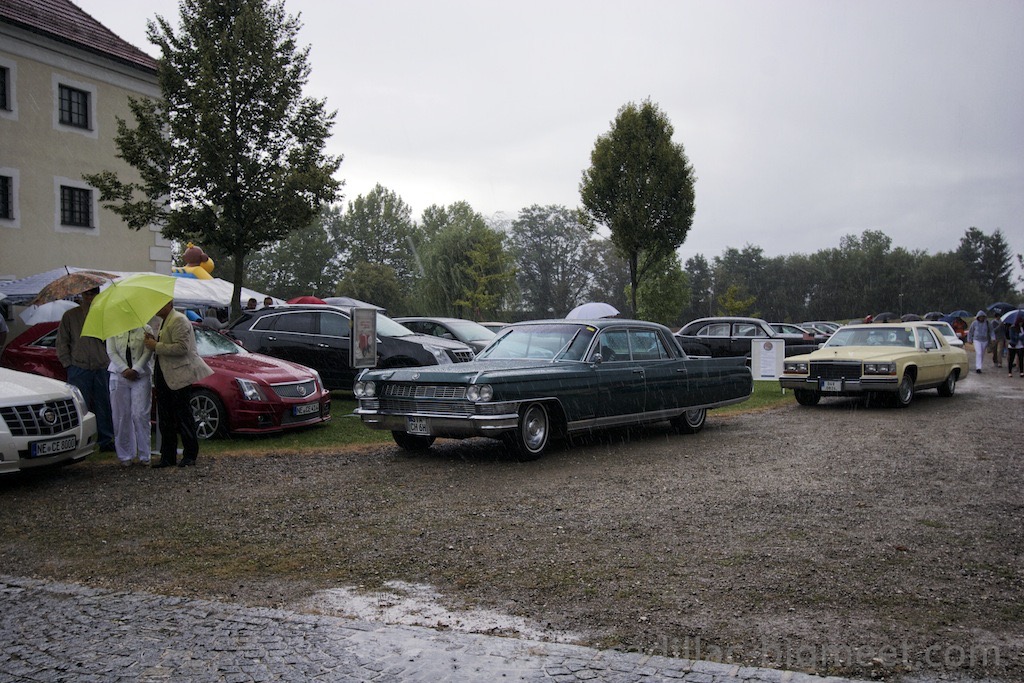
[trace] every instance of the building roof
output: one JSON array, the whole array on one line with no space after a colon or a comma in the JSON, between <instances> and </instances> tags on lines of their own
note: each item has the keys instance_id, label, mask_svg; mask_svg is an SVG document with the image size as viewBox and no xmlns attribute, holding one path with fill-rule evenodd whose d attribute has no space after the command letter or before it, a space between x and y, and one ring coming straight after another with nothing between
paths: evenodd
<instances>
[{"instance_id":1,"label":"building roof","mask_svg":"<svg viewBox=\"0 0 1024 683\"><path fill-rule=\"evenodd\" d=\"M156 72L157 60L119 37L69 0L1 0L0 5L0 21L11 24L48 37L147 71Z\"/></svg>"}]
</instances>

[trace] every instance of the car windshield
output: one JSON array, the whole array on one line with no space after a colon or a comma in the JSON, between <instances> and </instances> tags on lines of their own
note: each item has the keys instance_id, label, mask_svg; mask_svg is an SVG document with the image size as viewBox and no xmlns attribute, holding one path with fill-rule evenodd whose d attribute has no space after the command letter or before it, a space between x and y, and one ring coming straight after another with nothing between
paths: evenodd
<instances>
[{"instance_id":1,"label":"car windshield","mask_svg":"<svg viewBox=\"0 0 1024 683\"><path fill-rule=\"evenodd\" d=\"M203 328L194 327L197 349L199 356L206 357L221 355L241 354L248 353L232 340L217 332Z\"/></svg>"},{"instance_id":2,"label":"car windshield","mask_svg":"<svg viewBox=\"0 0 1024 683\"><path fill-rule=\"evenodd\" d=\"M376 332L379 337L399 337L412 335L416 333L401 324L382 314L378 313L376 317Z\"/></svg>"},{"instance_id":3,"label":"car windshield","mask_svg":"<svg viewBox=\"0 0 1024 683\"><path fill-rule=\"evenodd\" d=\"M826 342L825 347L855 346L884 346L915 347L914 337L912 328L875 328L864 326L866 327L852 327L842 328L838 331Z\"/></svg>"},{"instance_id":4,"label":"car windshield","mask_svg":"<svg viewBox=\"0 0 1024 683\"><path fill-rule=\"evenodd\" d=\"M446 324L455 332L456 336L465 341L488 341L494 338L495 334L494 332L473 321L451 321Z\"/></svg>"},{"instance_id":5,"label":"car windshield","mask_svg":"<svg viewBox=\"0 0 1024 683\"><path fill-rule=\"evenodd\" d=\"M596 332L594 327L587 325L554 323L541 325L513 326L502 334L476 358L483 359L509 359L568 360L581 361Z\"/></svg>"}]
</instances>

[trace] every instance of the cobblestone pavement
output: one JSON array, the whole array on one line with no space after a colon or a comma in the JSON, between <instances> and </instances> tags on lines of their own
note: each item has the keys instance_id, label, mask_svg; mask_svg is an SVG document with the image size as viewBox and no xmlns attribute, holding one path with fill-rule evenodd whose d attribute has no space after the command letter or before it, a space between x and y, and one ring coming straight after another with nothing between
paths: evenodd
<instances>
[{"instance_id":1,"label":"cobblestone pavement","mask_svg":"<svg viewBox=\"0 0 1024 683\"><path fill-rule=\"evenodd\" d=\"M266 608L251 608L222 602L113 591L0 575L0 683L31 681L180 681L241 683L252 681L394 681L398 682L497 681L751 683L841 683L850 679L827 678L792 672L593 649L579 646L434 630L420 627L394 626Z\"/></svg>"}]
</instances>

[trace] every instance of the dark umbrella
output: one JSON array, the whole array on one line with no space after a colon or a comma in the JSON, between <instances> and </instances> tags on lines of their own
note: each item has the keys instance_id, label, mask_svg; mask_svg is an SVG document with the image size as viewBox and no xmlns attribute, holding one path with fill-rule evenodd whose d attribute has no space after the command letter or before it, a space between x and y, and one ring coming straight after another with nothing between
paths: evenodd
<instances>
[{"instance_id":1,"label":"dark umbrella","mask_svg":"<svg viewBox=\"0 0 1024 683\"><path fill-rule=\"evenodd\" d=\"M918 314L908 313L900 317L900 321L905 322L920 321L924 319Z\"/></svg>"},{"instance_id":2,"label":"dark umbrella","mask_svg":"<svg viewBox=\"0 0 1024 683\"><path fill-rule=\"evenodd\" d=\"M955 317L966 318L973 317L973 314L963 309L959 309L951 312L947 315Z\"/></svg>"},{"instance_id":3,"label":"dark umbrella","mask_svg":"<svg viewBox=\"0 0 1024 683\"><path fill-rule=\"evenodd\" d=\"M945 314L939 311L930 311L923 315L924 320L935 321L941 320Z\"/></svg>"},{"instance_id":4,"label":"dark umbrella","mask_svg":"<svg viewBox=\"0 0 1024 683\"><path fill-rule=\"evenodd\" d=\"M990 312L1000 316L1008 312L1017 308L1016 306L1005 302L998 302L988 306L987 310Z\"/></svg>"},{"instance_id":5,"label":"dark umbrella","mask_svg":"<svg viewBox=\"0 0 1024 683\"><path fill-rule=\"evenodd\" d=\"M884 313L879 313L873 317L873 322L877 323L892 322L900 322L900 317L893 312L882 312Z\"/></svg>"},{"instance_id":6,"label":"dark umbrella","mask_svg":"<svg viewBox=\"0 0 1024 683\"><path fill-rule=\"evenodd\" d=\"M1001 320L1004 324L1011 325L1016 325L1018 321L1024 318L1024 310L1020 309L1015 309L1002 315Z\"/></svg>"}]
</instances>

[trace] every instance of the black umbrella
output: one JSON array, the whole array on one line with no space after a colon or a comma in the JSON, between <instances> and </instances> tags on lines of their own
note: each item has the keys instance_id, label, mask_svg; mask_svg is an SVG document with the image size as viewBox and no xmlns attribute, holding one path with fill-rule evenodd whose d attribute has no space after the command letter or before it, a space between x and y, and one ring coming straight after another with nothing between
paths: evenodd
<instances>
[{"instance_id":1,"label":"black umbrella","mask_svg":"<svg viewBox=\"0 0 1024 683\"><path fill-rule=\"evenodd\" d=\"M941 312L937 311L930 311L923 315L924 320L935 321L941 320L945 314Z\"/></svg>"},{"instance_id":2,"label":"black umbrella","mask_svg":"<svg viewBox=\"0 0 1024 683\"><path fill-rule=\"evenodd\" d=\"M900 317L896 313L892 312L882 312L884 313L879 313L873 317L873 322L879 323L890 322L900 322Z\"/></svg>"},{"instance_id":3,"label":"black umbrella","mask_svg":"<svg viewBox=\"0 0 1024 683\"><path fill-rule=\"evenodd\" d=\"M900 317L900 321L905 322L920 321L924 319L918 314L908 313Z\"/></svg>"},{"instance_id":4,"label":"black umbrella","mask_svg":"<svg viewBox=\"0 0 1024 683\"><path fill-rule=\"evenodd\" d=\"M948 316L962 318L969 318L974 316L971 313L963 309L959 309L948 314Z\"/></svg>"},{"instance_id":5,"label":"black umbrella","mask_svg":"<svg viewBox=\"0 0 1024 683\"><path fill-rule=\"evenodd\" d=\"M1015 305L1004 302L998 302L988 306L987 310L990 312L1000 316L1008 312L1017 308Z\"/></svg>"}]
</instances>

